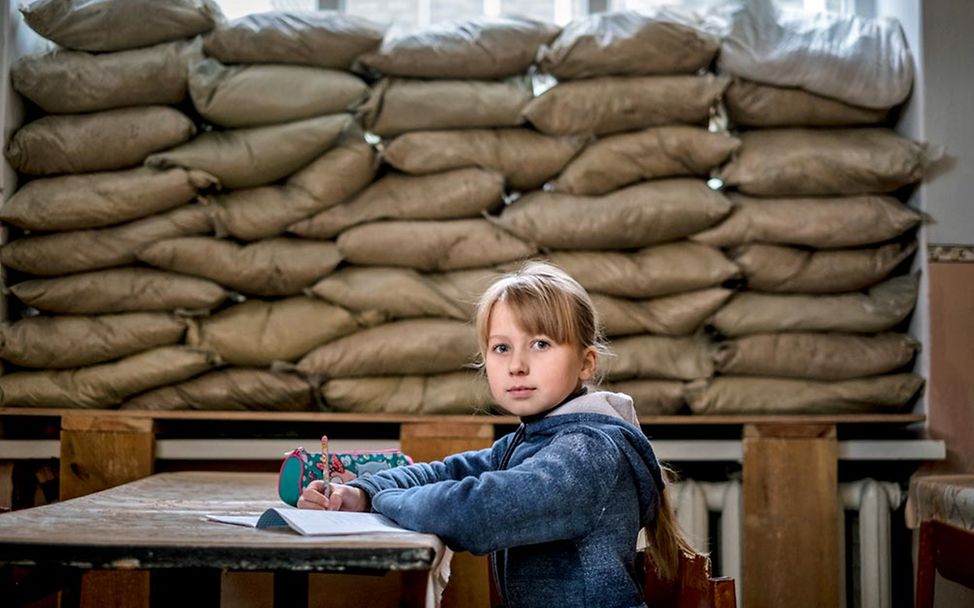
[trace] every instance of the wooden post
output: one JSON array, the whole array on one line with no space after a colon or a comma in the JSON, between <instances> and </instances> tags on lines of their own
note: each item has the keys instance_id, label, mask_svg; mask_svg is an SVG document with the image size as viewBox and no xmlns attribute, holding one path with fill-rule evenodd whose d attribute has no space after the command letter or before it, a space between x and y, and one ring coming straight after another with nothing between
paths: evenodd
<instances>
[{"instance_id":1,"label":"wooden post","mask_svg":"<svg viewBox=\"0 0 974 608\"><path fill-rule=\"evenodd\" d=\"M793 608L838 607L840 600L840 569L838 544L837 459L836 429L834 425L769 424L745 426L743 444L744 534L743 569L743 603L746 608L768 608L786 605Z\"/></svg>"},{"instance_id":2,"label":"wooden post","mask_svg":"<svg viewBox=\"0 0 974 608\"><path fill-rule=\"evenodd\" d=\"M401 424L401 450L418 462L441 460L451 454L490 447L494 440L494 429L491 423L418 422ZM442 607L447 608L489 608L490 587L487 557L461 553L455 555L451 564L451 577L443 596Z\"/></svg>"},{"instance_id":3,"label":"wooden post","mask_svg":"<svg viewBox=\"0 0 974 608\"><path fill-rule=\"evenodd\" d=\"M124 418L100 415L95 411L64 414L61 421L60 464L60 499L65 500L103 490L151 475L154 469L154 423L149 418ZM82 580L81 606L95 608L111 607L148 606L150 594L149 573L142 571L122 572L92 571L85 574Z\"/></svg>"}]
</instances>

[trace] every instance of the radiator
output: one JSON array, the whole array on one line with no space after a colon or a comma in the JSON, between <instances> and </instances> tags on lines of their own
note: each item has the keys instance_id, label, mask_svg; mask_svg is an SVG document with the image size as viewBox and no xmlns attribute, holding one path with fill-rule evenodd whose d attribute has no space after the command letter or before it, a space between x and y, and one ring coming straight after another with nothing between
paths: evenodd
<instances>
[{"instance_id":1,"label":"radiator","mask_svg":"<svg viewBox=\"0 0 974 608\"><path fill-rule=\"evenodd\" d=\"M859 606L874 608L891 608L891 559L890 514L899 507L904 497L901 488L895 483L864 479L839 485L839 545L841 561L840 578L841 589L846 590L847 573L854 572L853 558L845 549L845 511L852 511L858 513L858 522L859 570L858 597L848 597L843 593L841 599L842 608ZM713 555L718 570L714 575L729 576L735 578L738 606L742 605L742 494L740 481L706 482L687 479L671 486L673 504L680 524L697 551L709 553L715 543L719 548L719 555ZM712 522L717 522L716 529L711 529Z\"/></svg>"}]
</instances>

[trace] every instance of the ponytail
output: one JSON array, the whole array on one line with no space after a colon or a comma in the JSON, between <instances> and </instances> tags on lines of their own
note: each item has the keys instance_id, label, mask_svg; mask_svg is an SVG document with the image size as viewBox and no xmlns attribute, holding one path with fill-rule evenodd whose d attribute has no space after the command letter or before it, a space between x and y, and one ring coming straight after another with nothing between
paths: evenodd
<instances>
[{"instance_id":1,"label":"ponytail","mask_svg":"<svg viewBox=\"0 0 974 608\"><path fill-rule=\"evenodd\" d=\"M660 494L655 521L645 528L647 540L646 553L659 578L663 581L669 582L676 579L680 552L695 556L698 552L692 547L687 537L680 526L670 501L670 493L669 484L676 479L675 473L669 468L661 463L661 469L666 485Z\"/></svg>"}]
</instances>

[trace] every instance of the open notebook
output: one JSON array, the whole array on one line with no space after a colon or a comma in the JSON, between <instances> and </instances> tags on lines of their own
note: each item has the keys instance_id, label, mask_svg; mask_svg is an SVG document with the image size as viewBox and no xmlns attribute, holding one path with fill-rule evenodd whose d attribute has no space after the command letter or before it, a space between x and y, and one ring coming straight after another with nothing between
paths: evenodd
<instances>
[{"instance_id":1,"label":"open notebook","mask_svg":"<svg viewBox=\"0 0 974 608\"><path fill-rule=\"evenodd\" d=\"M414 533L397 525L382 515L371 513L310 510L287 507L276 507L268 509L259 515L233 515L207 514L206 518L213 521L230 524L259 528L277 528L288 527L303 535L338 535L388 533Z\"/></svg>"}]
</instances>

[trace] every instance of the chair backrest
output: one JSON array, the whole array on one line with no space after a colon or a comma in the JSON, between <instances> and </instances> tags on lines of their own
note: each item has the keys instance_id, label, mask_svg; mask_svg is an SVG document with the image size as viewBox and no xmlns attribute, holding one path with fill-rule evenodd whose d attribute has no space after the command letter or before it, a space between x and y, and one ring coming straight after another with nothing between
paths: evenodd
<instances>
[{"instance_id":1,"label":"chair backrest","mask_svg":"<svg viewBox=\"0 0 974 608\"><path fill-rule=\"evenodd\" d=\"M648 556L644 560L644 598L649 608L736 608L735 581L730 577L712 577L711 563L707 555L687 553L680 551L677 574L672 581L662 581Z\"/></svg>"}]
</instances>

